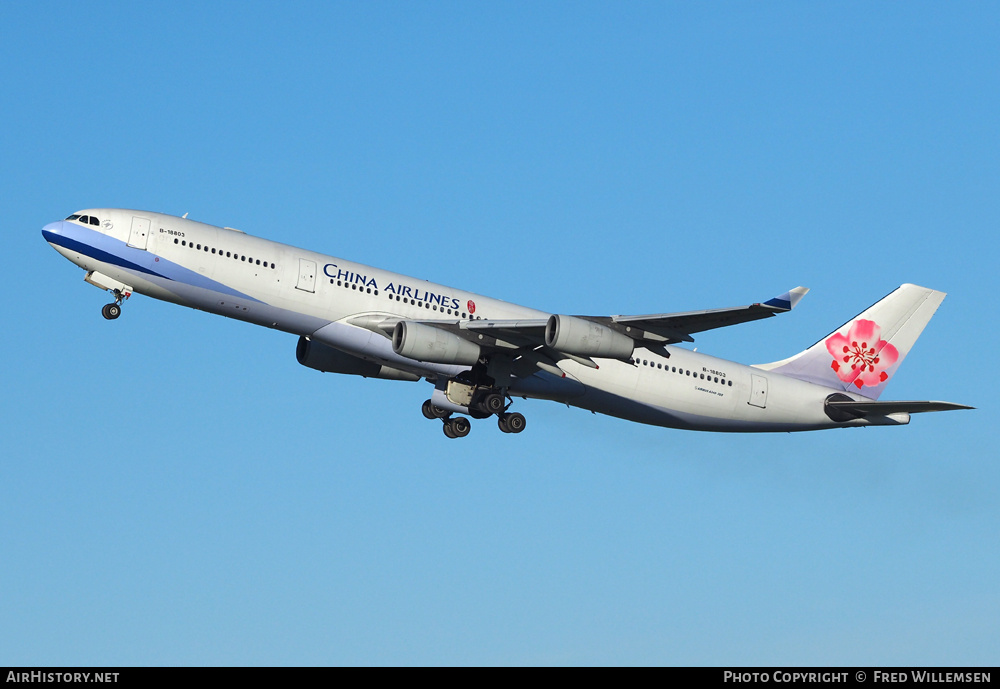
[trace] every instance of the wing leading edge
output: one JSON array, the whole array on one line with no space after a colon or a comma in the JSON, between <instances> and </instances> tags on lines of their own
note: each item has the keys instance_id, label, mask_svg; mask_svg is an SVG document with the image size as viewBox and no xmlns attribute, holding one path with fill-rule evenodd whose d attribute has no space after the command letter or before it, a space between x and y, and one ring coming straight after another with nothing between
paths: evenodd
<instances>
[{"instance_id":1,"label":"wing leading edge","mask_svg":"<svg viewBox=\"0 0 1000 689\"><path fill-rule=\"evenodd\" d=\"M736 307L686 312L639 315L587 316L574 317L604 326L623 334L638 342L651 344L655 346L680 342L694 342L692 334L770 317L792 310L809 290L800 286L762 303ZM544 344L546 327L551 319L530 319L526 320L463 321L457 322L427 321L422 322L451 330L457 333L489 334L516 346Z\"/></svg>"},{"instance_id":2,"label":"wing leading edge","mask_svg":"<svg viewBox=\"0 0 1000 689\"><path fill-rule=\"evenodd\" d=\"M614 324L628 328L637 328L647 333L646 337L633 337L639 339L658 341L663 344L685 341L693 342L692 334L770 317L792 310L809 290L800 286L767 301L739 307L676 313L628 316L614 316L603 318L584 317L590 320L608 325Z\"/></svg>"},{"instance_id":3,"label":"wing leading edge","mask_svg":"<svg viewBox=\"0 0 1000 689\"><path fill-rule=\"evenodd\" d=\"M591 357L628 359L634 346L643 346L654 350L675 342L693 342L692 334L769 317L790 311L809 290L803 287L797 287L765 302L730 308L686 312L640 315L586 316L551 316L547 318L496 320L422 320L413 322L443 330L474 343L486 351L501 352L541 369L561 373L557 367L559 361L569 359L593 368L598 367ZM352 324L367 328L388 336L402 319L382 316L363 316L349 320ZM572 329L578 341L572 346L562 346L556 343L553 334L555 324L560 322Z\"/></svg>"}]
</instances>

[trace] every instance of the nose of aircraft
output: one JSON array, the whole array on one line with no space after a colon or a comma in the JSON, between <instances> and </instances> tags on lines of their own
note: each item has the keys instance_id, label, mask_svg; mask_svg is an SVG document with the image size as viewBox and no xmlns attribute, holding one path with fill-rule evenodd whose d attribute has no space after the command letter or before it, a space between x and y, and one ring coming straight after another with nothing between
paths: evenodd
<instances>
[{"instance_id":1,"label":"nose of aircraft","mask_svg":"<svg viewBox=\"0 0 1000 689\"><path fill-rule=\"evenodd\" d=\"M65 221L58 221L47 224L41 230L46 241L51 243L53 239L64 234Z\"/></svg>"}]
</instances>

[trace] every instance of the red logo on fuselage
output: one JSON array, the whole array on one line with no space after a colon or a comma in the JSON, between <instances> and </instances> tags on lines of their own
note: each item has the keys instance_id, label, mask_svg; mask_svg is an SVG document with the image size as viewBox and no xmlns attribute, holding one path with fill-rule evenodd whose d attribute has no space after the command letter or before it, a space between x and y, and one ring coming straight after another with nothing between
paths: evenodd
<instances>
[{"instance_id":1,"label":"red logo on fuselage","mask_svg":"<svg viewBox=\"0 0 1000 689\"><path fill-rule=\"evenodd\" d=\"M476 309L475 301L471 300L470 299L467 303L468 310L470 314L474 314Z\"/></svg>"}]
</instances>

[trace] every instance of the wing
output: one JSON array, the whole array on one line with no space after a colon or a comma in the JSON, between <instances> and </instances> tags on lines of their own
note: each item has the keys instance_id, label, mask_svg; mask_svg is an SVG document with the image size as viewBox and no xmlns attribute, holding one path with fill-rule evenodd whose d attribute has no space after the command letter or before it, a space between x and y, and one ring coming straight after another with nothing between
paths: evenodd
<instances>
[{"instance_id":1,"label":"wing","mask_svg":"<svg viewBox=\"0 0 1000 689\"><path fill-rule=\"evenodd\" d=\"M634 340L659 344L682 342L693 342L692 334L718 328L771 317L791 310L809 290L800 286L765 302L744 306L710 310L644 315L578 316L574 317L601 325L622 333ZM484 333L521 345L532 343L539 344L543 342L546 327L550 319L530 319L526 320L462 321L440 325L442 321L421 321L431 325L437 325L457 332Z\"/></svg>"},{"instance_id":2,"label":"wing","mask_svg":"<svg viewBox=\"0 0 1000 689\"><path fill-rule=\"evenodd\" d=\"M656 345L694 341L691 334L774 316L791 310L809 290L803 287L796 288L765 302L745 306L699 311L645 315L577 316L570 317L601 325L639 342ZM459 329L477 333L487 333L512 343L524 344L544 342L546 328L551 321L552 317L545 319L502 321L464 321L459 323Z\"/></svg>"},{"instance_id":3,"label":"wing","mask_svg":"<svg viewBox=\"0 0 1000 689\"><path fill-rule=\"evenodd\" d=\"M635 346L658 349L666 355L663 345L679 342L692 342L694 333L774 316L791 310L809 290L803 287L798 287L765 302L730 308L686 312L643 315L589 316L570 316L554 315L547 318L508 320L424 320L413 322L447 332L478 345L482 351L506 353L524 372L538 368L562 376L558 361L569 359L593 368L598 367L592 357L628 360ZM350 323L390 337L398 323L406 319L381 315L366 315L348 319Z\"/></svg>"},{"instance_id":4,"label":"wing","mask_svg":"<svg viewBox=\"0 0 1000 689\"><path fill-rule=\"evenodd\" d=\"M587 318L600 323L615 324L642 330L647 335L633 338L654 341L660 340L662 344L685 341L693 342L692 334L718 328L771 317L791 310L801 299L808 292L808 288L800 286L765 302L738 307L678 313L631 316L613 316L605 318Z\"/></svg>"}]
</instances>

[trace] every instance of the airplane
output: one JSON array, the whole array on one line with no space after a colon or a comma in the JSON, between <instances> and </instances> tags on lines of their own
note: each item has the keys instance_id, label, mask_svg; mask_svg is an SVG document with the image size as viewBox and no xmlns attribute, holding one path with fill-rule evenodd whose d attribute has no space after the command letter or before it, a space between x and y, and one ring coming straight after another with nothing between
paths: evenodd
<instances>
[{"instance_id":1,"label":"airplane","mask_svg":"<svg viewBox=\"0 0 1000 689\"><path fill-rule=\"evenodd\" d=\"M301 365L320 371L413 382L425 379L434 389L420 410L427 419L440 421L448 439L468 436L472 420L496 417L500 432L518 434L526 428L525 416L511 408L516 397L548 400L640 423L686 430L734 432L788 432L849 427L906 425L913 413L968 409L965 405L933 401L879 401L880 396L946 294L911 284L903 285L802 352L777 362L746 366L679 346L698 333L791 312L808 290L800 286L766 301L738 307L676 313L594 316L549 313L252 236L239 230L154 212L103 208L82 210L43 227L43 238L59 253L86 271L85 281L112 294L114 301L101 309L106 320L118 319L124 302L135 293L297 335L296 358Z\"/></svg>"}]
</instances>

